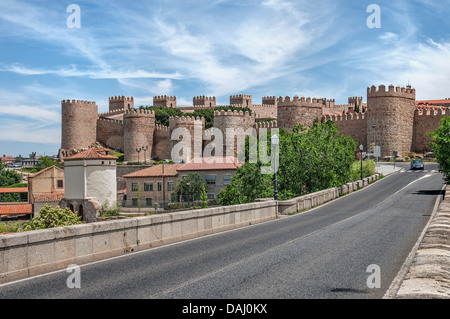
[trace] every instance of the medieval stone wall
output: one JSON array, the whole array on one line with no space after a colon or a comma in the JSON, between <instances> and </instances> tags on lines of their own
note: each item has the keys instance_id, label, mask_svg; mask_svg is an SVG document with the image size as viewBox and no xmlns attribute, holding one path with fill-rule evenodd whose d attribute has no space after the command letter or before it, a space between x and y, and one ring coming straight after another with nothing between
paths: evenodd
<instances>
[{"instance_id":1,"label":"medieval stone wall","mask_svg":"<svg viewBox=\"0 0 450 319\"><path fill-rule=\"evenodd\" d=\"M123 120L119 120L107 118L102 118L100 117L97 122L97 141L101 143L107 147L110 148L122 151L124 150L123 140L124 138L124 125Z\"/></svg>"},{"instance_id":2,"label":"medieval stone wall","mask_svg":"<svg viewBox=\"0 0 450 319\"><path fill-rule=\"evenodd\" d=\"M205 118L201 117L187 117L183 116L181 117L175 116L177 117L170 117L169 121L170 147L170 151L172 154L172 150L176 145L176 149L173 151L175 155L171 157L173 161L183 160L185 163L196 157L202 157L203 134L205 127Z\"/></svg>"},{"instance_id":3,"label":"medieval stone wall","mask_svg":"<svg viewBox=\"0 0 450 319\"><path fill-rule=\"evenodd\" d=\"M306 127L311 127L315 119L321 120L322 114L323 100L321 99L300 97L296 96L291 100L289 96L286 96L284 100L281 96L278 99L278 108L277 112L278 116L277 120L278 122L278 126L285 129L292 130L294 126L301 124Z\"/></svg>"},{"instance_id":4,"label":"medieval stone wall","mask_svg":"<svg viewBox=\"0 0 450 319\"><path fill-rule=\"evenodd\" d=\"M171 158L170 140L169 127L157 124L156 124L154 132L153 145L151 156L160 160L167 159Z\"/></svg>"},{"instance_id":5,"label":"medieval stone wall","mask_svg":"<svg viewBox=\"0 0 450 319\"><path fill-rule=\"evenodd\" d=\"M414 116L413 150L411 151L419 153L423 153L431 151L430 143L432 140L427 133L435 130L438 128L443 117L450 115L450 108L442 108L438 109L416 109Z\"/></svg>"},{"instance_id":6,"label":"medieval stone wall","mask_svg":"<svg viewBox=\"0 0 450 319\"><path fill-rule=\"evenodd\" d=\"M324 116L323 121L332 120L334 121L339 131L344 135L352 137L356 142L358 146L362 144L366 150L367 140L367 120L364 113L350 113L345 115L338 115Z\"/></svg>"}]
</instances>

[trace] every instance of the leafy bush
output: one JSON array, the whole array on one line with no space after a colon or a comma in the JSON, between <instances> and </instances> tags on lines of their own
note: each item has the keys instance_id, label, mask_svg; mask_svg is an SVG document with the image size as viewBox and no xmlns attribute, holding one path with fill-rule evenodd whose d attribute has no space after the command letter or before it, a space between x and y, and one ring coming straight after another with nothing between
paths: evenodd
<instances>
[{"instance_id":1,"label":"leafy bush","mask_svg":"<svg viewBox=\"0 0 450 319\"><path fill-rule=\"evenodd\" d=\"M117 201L111 205L106 201L102 204L100 214L101 217L118 216L121 211L122 208L120 202Z\"/></svg>"},{"instance_id":2,"label":"leafy bush","mask_svg":"<svg viewBox=\"0 0 450 319\"><path fill-rule=\"evenodd\" d=\"M450 116L446 116L441 120L439 128L433 132L428 133L429 137L433 139L431 146L442 173L444 174L446 183L450 185Z\"/></svg>"},{"instance_id":3,"label":"leafy bush","mask_svg":"<svg viewBox=\"0 0 450 319\"><path fill-rule=\"evenodd\" d=\"M15 222L0 222L0 233L13 233L18 231L26 222L24 221L17 221Z\"/></svg>"},{"instance_id":4,"label":"leafy bush","mask_svg":"<svg viewBox=\"0 0 450 319\"><path fill-rule=\"evenodd\" d=\"M35 217L20 229L19 231L26 231L49 228L81 224L81 216L77 216L77 214L73 212L68 208L63 209L58 206L45 205L40 211L39 215Z\"/></svg>"},{"instance_id":5,"label":"leafy bush","mask_svg":"<svg viewBox=\"0 0 450 319\"><path fill-rule=\"evenodd\" d=\"M374 175L376 172L376 162L373 160L367 160L363 161L363 178L365 178ZM356 181L361 179L361 163L360 161L356 161L352 164L351 169L351 171L352 181Z\"/></svg>"}]
</instances>

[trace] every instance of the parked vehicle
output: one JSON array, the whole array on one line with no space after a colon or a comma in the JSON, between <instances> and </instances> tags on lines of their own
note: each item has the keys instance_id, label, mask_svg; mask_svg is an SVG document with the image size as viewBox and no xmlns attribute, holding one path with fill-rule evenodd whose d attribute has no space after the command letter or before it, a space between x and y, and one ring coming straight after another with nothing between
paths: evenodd
<instances>
[{"instance_id":1,"label":"parked vehicle","mask_svg":"<svg viewBox=\"0 0 450 319\"><path fill-rule=\"evenodd\" d=\"M419 159L416 159L411 162L411 170L417 170L415 169L424 170L424 165L423 161Z\"/></svg>"}]
</instances>

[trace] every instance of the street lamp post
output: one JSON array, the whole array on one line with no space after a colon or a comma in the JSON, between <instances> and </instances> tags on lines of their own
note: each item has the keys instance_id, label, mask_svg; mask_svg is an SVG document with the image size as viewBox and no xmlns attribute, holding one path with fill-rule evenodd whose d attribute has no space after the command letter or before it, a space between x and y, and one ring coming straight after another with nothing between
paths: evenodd
<instances>
[{"instance_id":1,"label":"street lamp post","mask_svg":"<svg viewBox=\"0 0 450 319\"><path fill-rule=\"evenodd\" d=\"M136 148L136 152L138 153L138 164L140 164L139 155L139 154L142 150L142 148Z\"/></svg>"},{"instance_id":2,"label":"street lamp post","mask_svg":"<svg viewBox=\"0 0 450 319\"><path fill-rule=\"evenodd\" d=\"M363 160L362 156L363 146L362 143L359 147L360 151L361 165L361 180L363 180Z\"/></svg>"},{"instance_id":3,"label":"street lamp post","mask_svg":"<svg viewBox=\"0 0 450 319\"><path fill-rule=\"evenodd\" d=\"M278 200L278 195L277 178L276 159L276 150L278 146L279 142L279 138L277 134L273 134L271 138L271 143L273 147L272 149L273 153L274 167L274 199L277 200Z\"/></svg>"},{"instance_id":4,"label":"street lamp post","mask_svg":"<svg viewBox=\"0 0 450 319\"><path fill-rule=\"evenodd\" d=\"M144 146L141 148L144 152L144 166L146 163L146 151L148 150L148 146L145 146L144 148Z\"/></svg>"}]
</instances>

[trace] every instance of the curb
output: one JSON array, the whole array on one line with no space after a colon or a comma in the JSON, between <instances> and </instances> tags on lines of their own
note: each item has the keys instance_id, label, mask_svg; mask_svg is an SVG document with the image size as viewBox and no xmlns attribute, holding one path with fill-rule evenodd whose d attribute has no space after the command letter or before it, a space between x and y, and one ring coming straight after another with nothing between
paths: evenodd
<instances>
[{"instance_id":1,"label":"curb","mask_svg":"<svg viewBox=\"0 0 450 319\"><path fill-rule=\"evenodd\" d=\"M403 284L410 272L412 267L413 263L417 257L417 253L419 248L423 241L426 234L429 230L430 226L434 220L438 211L440 205L443 200L443 195L445 194L446 184L441 189L440 193L436 200L431 216L427 224L419 237L418 241L416 243L403 264L397 275L392 282L390 286L383 297L383 299L404 299L411 298L411 296L405 295L399 292Z\"/></svg>"}]
</instances>

